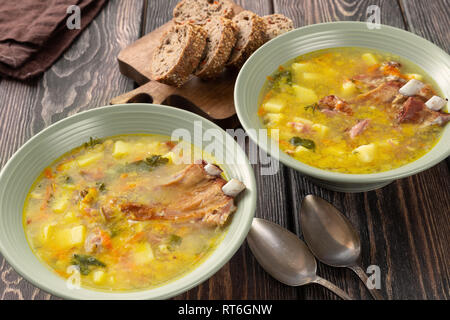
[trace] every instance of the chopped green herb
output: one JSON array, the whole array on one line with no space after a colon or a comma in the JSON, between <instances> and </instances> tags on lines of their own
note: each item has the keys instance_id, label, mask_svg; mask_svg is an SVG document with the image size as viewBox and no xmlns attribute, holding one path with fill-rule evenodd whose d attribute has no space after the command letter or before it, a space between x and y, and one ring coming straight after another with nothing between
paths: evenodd
<instances>
[{"instance_id":1,"label":"chopped green herb","mask_svg":"<svg viewBox=\"0 0 450 320\"><path fill-rule=\"evenodd\" d=\"M313 113L317 110L315 109L318 109L318 103L313 103L315 104L311 104L304 107L305 111L309 111L307 110L311 109Z\"/></svg>"},{"instance_id":2,"label":"chopped green herb","mask_svg":"<svg viewBox=\"0 0 450 320\"><path fill-rule=\"evenodd\" d=\"M312 149L313 151L315 148L315 142L309 139L305 139L300 137L294 137L289 140L290 144L291 144L295 146L302 146L308 149Z\"/></svg>"},{"instance_id":3,"label":"chopped green herb","mask_svg":"<svg viewBox=\"0 0 450 320\"><path fill-rule=\"evenodd\" d=\"M171 246L176 246L180 245L182 241L182 237L179 236L175 234L171 234L169 238L169 242Z\"/></svg>"},{"instance_id":4,"label":"chopped green herb","mask_svg":"<svg viewBox=\"0 0 450 320\"><path fill-rule=\"evenodd\" d=\"M155 167L168 163L169 159L167 158L165 158L160 155L152 155L152 156L145 159L145 161L149 166L154 167Z\"/></svg>"},{"instance_id":5,"label":"chopped green herb","mask_svg":"<svg viewBox=\"0 0 450 320\"><path fill-rule=\"evenodd\" d=\"M102 192L106 190L106 187L104 183L97 182L96 184L98 188L98 190Z\"/></svg>"},{"instance_id":6,"label":"chopped green herb","mask_svg":"<svg viewBox=\"0 0 450 320\"><path fill-rule=\"evenodd\" d=\"M71 261L71 264L79 267L80 273L83 275L87 275L91 272L90 266L97 267L106 267L106 264L105 264L94 257L88 255L80 254L74 254Z\"/></svg>"},{"instance_id":7,"label":"chopped green herb","mask_svg":"<svg viewBox=\"0 0 450 320\"><path fill-rule=\"evenodd\" d=\"M64 178L64 182L67 184L69 184L73 183L73 179L69 176L65 176Z\"/></svg>"},{"instance_id":8,"label":"chopped green herb","mask_svg":"<svg viewBox=\"0 0 450 320\"><path fill-rule=\"evenodd\" d=\"M91 147L91 148L96 145L101 143L101 140L97 138L90 137L88 142L84 143L84 147L87 148Z\"/></svg>"},{"instance_id":9,"label":"chopped green herb","mask_svg":"<svg viewBox=\"0 0 450 320\"><path fill-rule=\"evenodd\" d=\"M141 170L146 171L151 170L157 167L165 164L169 162L169 158L165 158L160 155L153 155L143 160L141 160L126 164L122 169L121 172L126 172L136 170Z\"/></svg>"},{"instance_id":10,"label":"chopped green herb","mask_svg":"<svg viewBox=\"0 0 450 320\"><path fill-rule=\"evenodd\" d=\"M291 71L284 69L273 74L270 80L270 88L275 89L279 89L280 83L284 83L288 85L292 85L292 75Z\"/></svg>"}]
</instances>

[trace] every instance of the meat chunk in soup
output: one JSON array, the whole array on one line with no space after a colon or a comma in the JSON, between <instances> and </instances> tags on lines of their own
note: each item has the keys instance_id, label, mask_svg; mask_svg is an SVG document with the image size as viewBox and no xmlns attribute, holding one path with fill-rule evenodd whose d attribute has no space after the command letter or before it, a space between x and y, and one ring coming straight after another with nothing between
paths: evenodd
<instances>
[{"instance_id":1,"label":"meat chunk in soup","mask_svg":"<svg viewBox=\"0 0 450 320\"><path fill-rule=\"evenodd\" d=\"M416 160L423 156L433 148L442 136L444 128L450 117L447 111L447 98L441 93L435 81L418 66L407 60L394 54L366 48L342 47L315 51L299 56L283 65L267 78L267 85L264 89L258 114L272 139L279 142L280 149L295 159L309 165L323 170L354 174L371 174L394 169Z\"/></svg>"},{"instance_id":2,"label":"meat chunk in soup","mask_svg":"<svg viewBox=\"0 0 450 320\"><path fill-rule=\"evenodd\" d=\"M236 209L233 198L225 195L222 189L226 182L222 177L209 175L204 169L204 164L191 164L181 172L176 174L168 183L155 187L156 192L167 194L166 201L162 203L143 204L127 202L119 204L120 209L130 219L139 221L156 219L171 220L201 220L202 222L210 224L223 225L231 213L233 213Z\"/></svg>"}]
</instances>

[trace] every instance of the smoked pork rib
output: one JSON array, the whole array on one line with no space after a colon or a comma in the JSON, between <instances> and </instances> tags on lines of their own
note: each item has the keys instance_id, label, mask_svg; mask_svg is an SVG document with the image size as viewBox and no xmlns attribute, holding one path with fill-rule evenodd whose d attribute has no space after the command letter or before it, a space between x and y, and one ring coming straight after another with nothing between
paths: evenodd
<instances>
[{"instance_id":1,"label":"smoked pork rib","mask_svg":"<svg viewBox=\"0 0 450 320\"><path fill-rule=\"evenodd\" d=\"M141 221L154 219L175 220L200 220L204 223L218 225L223 225L227 219L236 209L233 198L224 194L221 188L228 182L221 177L209 175L204 169L205 163L200 164L191 164L179 173L174 176L169 182L155 187L154 191L159 194L165 194L164 198L155 203L147 204L129 202L119 203L119 208L121 212L128 216L129 219Z\"/></svg>"}]
</instances>

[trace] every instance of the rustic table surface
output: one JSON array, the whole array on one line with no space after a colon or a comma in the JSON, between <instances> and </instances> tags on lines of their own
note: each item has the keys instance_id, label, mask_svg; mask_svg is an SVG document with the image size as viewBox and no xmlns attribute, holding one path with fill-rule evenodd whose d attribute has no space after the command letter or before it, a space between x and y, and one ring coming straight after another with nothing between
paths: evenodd
<instances>
[{"instance_id":1,"label":"rustic table surface","mask_svg":"<svg viewBox=\"0 0 450 320\"><path fill-rule=\"evenodd\" d=\"M257 176L258 190L258 205L256 216L275 222L301 235L298 219L299 205L306 194L316 194L326 199L342 210L359 231L362 241L362 266L375 264L381 267L381 292L387 299L450 299L450 293L450 190L449 159L415 176L397 181L379 190L365 193L351 194L332 192L315 186L297 172L283 166L276 176ZM52 123L78 112L108 104L111 98L134 88L135 84L119 73L116 58L120 50L140 37L169 20L176 0L111 0L102 11L50 70L34 82L26 84L6 79L0 79L0 166L4 166L13 153L29 138ZM296 27L322 22L345 20L365 21L367 7L374 4L381 7L381 23L412 31L450 52L450 0L243 0L236 3L261 15L279 12L293 18ZM264 272L252 255L245 242L231 260L209 280L181 295L175 299L338 299L335 295L317 285L292 288L279 283ZM0 299L58 299L36 288L18 275L0 255ZM370 299L367 290L351 271L318 264L318 274L335 283L355 298Z\"/></svg>"}]
</instances>

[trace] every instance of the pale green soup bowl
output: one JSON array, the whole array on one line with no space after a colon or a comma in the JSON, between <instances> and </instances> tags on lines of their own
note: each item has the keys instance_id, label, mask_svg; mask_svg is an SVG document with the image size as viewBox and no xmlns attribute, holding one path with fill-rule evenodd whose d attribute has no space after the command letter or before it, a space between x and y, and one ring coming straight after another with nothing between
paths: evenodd
<instances>
[{"instance_id":1,"label":"pale green soup bowl","mask_svg":"<svg viewBox=\"0 0 450 320\"><path fill-rule=\"evenodd\" d=\"M62 120L50 126L33 137L16 152L0 173L0 251L17 272L35 285L50 293L64 298L81 299L165 299L179 294L199 284L209 278L229 260L242 244L251 225L256 206L256 187L254 173L245 154L230 135L208 120L187 111L165 106L150 104L128 104L103 107L80 113ZM82 144L91 137L99 138L117 135L138 133L157 134L171 136L173 131L181 128L190 133L193 144L200 148L211 143L211 139L205 142L201 135L193 132L202 133L209 129L214 129L214 140L223 147L223 152L235 152L233 159L221 165L229 178L236 178L243 182L247 188L236 200L238 209L234 214L222 241L206 260L189 273L180 278L154 289L130 292L106 292L87 289L69 289L65 280L53 272L34 255L27 241L22 223L22 212L26 196L32 184L45 167L65 153Z\"/></svg>"},{"instance_id":2,"label":"pale green soup bowl","mask_svg":"<svg viewBox=\"0 0 450 320\"><path fill-rule=\"evenodd\" d=\"M262 97L260 93L266 81L266 77L272 74L279 66L300 55L317 50L335 47L363 47L375 49L391 53L407 59L416 64L432 77L446 98L450 96L450 58L448 54L430 42L409 32L389 26L381 25L379 29L369 29L365 22L336 22L312 25L297 29L277 37L260 48L249 58L239 73L235 86L234 99L239 119L251 139L274 158L302 173L319 185L332 190L347 192L360 192L372 190L385 186L394 180L412 175L427 169L443 160L450 155L450 125L447 125L442 137L432 150L417 160L404 166L385 172L370 174L349 174L330 172L313 167L296 160L279 149L268 143L267 135L262 139L259 130L264 128L257 112Z\"/></svg>"}]
</instances>

